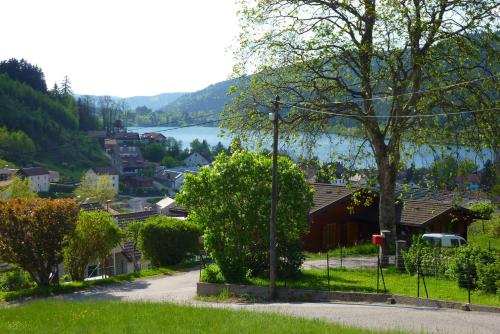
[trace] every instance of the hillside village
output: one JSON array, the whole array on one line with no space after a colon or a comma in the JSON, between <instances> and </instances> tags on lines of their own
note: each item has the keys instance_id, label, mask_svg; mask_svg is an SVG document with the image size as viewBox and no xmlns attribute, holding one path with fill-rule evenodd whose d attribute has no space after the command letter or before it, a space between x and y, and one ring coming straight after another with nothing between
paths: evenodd
<instances>
[{"instance_id":1,"label":"hillside village","mask_svg":"<svg viewBox=\"0 0 500 334\"><path fill-rule=\"evenodd\" d=\"M64 6L27 0L26 4L6 3L0 26L6 33L0 52L0 333L390 333L497 334L500 323L500 134L498 51L500 2L492 0L470 1L281 1L153 2L146 4L72 3ZM54 39L54 21L60 29Z\"/></svg>"}]
</instances>

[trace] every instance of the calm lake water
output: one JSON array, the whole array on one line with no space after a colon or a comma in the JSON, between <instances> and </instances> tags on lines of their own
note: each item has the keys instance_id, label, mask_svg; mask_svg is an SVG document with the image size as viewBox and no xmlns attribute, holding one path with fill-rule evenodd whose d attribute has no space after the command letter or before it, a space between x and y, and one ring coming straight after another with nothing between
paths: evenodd
<instances>
[{"instance_id":1,"label":"calm lake water","mask_svg":"<svg viewBox=\"0 0 500 334\"><path fill-rule=\"evenodd\" d=\"M315 145L312 150L312 155L317 157L322 161L331 161L340 155L353 155L358 154L356 167L364 167L373 166L374 162L371 156L371 148L368 143L363 144L360 140L354 138L337 136L337 135L322 136L317 140ZM219 142L228 147L232 138L227 135L222 137L220 128L216 127L190 127L178 129L166 127L129 127L127 130L141 134L147 132L158 132L167 137L172 137L182 142L183 147L187 147L194 139L205 140L211 145L215 145ZM420 147L412 150L410 145L405 145L402 154L407 153L407 165L413 163L418 167L430 166L433 161L438 158L441 152L433 152L429 147ZM444 150L456 157L457 155L462 159L467 157L474 161L481 168L485 161L492 158L491 152L485 149L480 154L468 151L464 146L458 149ZM305 156L309 156L306 149L301 148L299 143L287 144L282 141L279 145L281 151L288 153L291 157ZM271 147L271 139L264 146Z\"/></svg>"}]
</instances>

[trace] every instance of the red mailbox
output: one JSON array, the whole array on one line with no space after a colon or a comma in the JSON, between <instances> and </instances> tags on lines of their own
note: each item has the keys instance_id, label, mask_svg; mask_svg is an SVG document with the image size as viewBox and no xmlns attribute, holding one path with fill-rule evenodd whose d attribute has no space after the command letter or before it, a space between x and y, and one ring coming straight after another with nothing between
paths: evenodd
<instances>
[{"instance_id":1,"label":"red mailbox","mask_svg":"<svg viewBox=\"0 0 500 334\"><path fill-rule=\"evenodd\" d=\"M372 235L372 244L377 245L383 245L384 241L384 236L380 234L376 234Z\"/></svg>"}]
</instances>

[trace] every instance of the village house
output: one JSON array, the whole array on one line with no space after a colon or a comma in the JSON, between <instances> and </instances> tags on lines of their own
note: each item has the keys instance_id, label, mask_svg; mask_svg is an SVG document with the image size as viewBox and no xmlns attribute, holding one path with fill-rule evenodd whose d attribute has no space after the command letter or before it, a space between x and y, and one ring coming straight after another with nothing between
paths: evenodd
<instances>
[{"instance_id":1,"label":"village house","mask_svg":"<svg viewBox=\"0 0 500 334\"><path fill-rule=\"evenodd\" d=\"M60 180L60 174L59 172L50 170L49 173L49 182L54 183L58 183Z\"/></svg>"},{"instance_id":2,"label":"village house","mask_svg":"<svg viewBox=\"0 0 500 334\"><path fill-rule=\"evenodd\" d=\"M119 174L117 170L113 167L109 166L104 166L106 167L94 167L90 168L87 172L87 176L88 175L98 178L107 178L109 179L112 186L118 193L119 189Z\"/></svg>"},{"instance_id":3,"label":"village house","mask_svg":"<svg viewBox=\"0 0 500 334\"><path fill-rule=\"evenodd\" d=\"M185 178L185 174L189 173L196 174L199 172L199 167L187 167L185 166L168 168L163 166L158 166L155 171L155 179L166 187L175 191L179 191L183 183Z\"/></svg>"},{"instance_id":4,"label":"village house","mask_svg":"<svg viewBox=\"0 0 500 334\"><path fill-rule=\"evenodd\" d=\"M378 196L377 191L339 185L315 183L314 205L309 214L309 232L304 239L304 246L307 251L322 251L340 246L349 246L370 241L371 235L380 233L378 218ZM442 233L455 233L467 239L467 226L472 223L474 217L470 211L462 207L458 207L449 202L419 199L407 199L397 207L397 228L399 237L410 241L413 235L433 232Z\"/></svg>"},{"instance_id":5,"label":"village house","mask_svg":"<svg viewBox=\"0 0 500 334\"><path fill-rule=\"evenodd\" d=\"M138 133L130 132L118 132L113 135L118 145L123 146L121 145L128 146L136 146L140 144L140 137Z\"/></svg>"},{"instance_id":6,"label":"village house","mask_svg":"<svg viewBox=\"0 0 500 334\"><path fill-rule=\"evenodd\" d=\"M27 178L31 187L33 191L38 192L49 192L49 178L50 174L49 171L44 168L40 167L30 167L28 168L22 168L18 170L16 174L23 179Z\"/></svg>"},{"instance_id":7,"label":"village house","mask_svg":"<svg viewBox=\"0 0 500 334\"><path fill-rule=\"evenodd\" d=\"M166 138L163 134L154 132L150 133L143 133L141 136L141 142L144 144L151 144L153 143L164 144L166 140Z\"/></svg>"},{"instance_id":8,"label":"village house","mask_svg":"<svg viewBox=\"0 0 500 334\"><path fill-rule=\"evenodd\" d=\"M129 176L140 175L143 171L145 166L145 162L139 147L137 146L115 145L111 154L112 160L112 164L118 171L120 175Z\"/></svg>"},{"instance_id":9,"label":"village house","mask_svg":"<svg viewBox=\"0 0 500 334\"><path fill-rule=\"evenodd\" d=\"M212 162L211 158L205 156L198 152L194 152L188 156L184 161L185 165L189 167L199 167L203 166L208 165Z\"/></svg>"}]
</instances>

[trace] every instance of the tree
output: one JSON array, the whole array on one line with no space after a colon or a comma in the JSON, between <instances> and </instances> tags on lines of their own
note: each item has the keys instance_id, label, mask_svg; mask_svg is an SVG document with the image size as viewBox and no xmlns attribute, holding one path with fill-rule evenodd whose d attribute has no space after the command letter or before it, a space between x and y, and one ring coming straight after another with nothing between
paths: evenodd
<instances>
[{"instance_id":1,"label":"tree","mask_svg":"<svg viewBox=\"0 0 500 334\"><path fill-rule=\"evenodd\" d=\"M0 260L18 265L29 273L32 279L40 286L47 286L53 283L58 284L57 273L57 266L62 260L63 251L66 241L66 237L74 231L78 215L79 208L74 200L31 199L14 199L0 202Z\"/></svg>"},{"instance_id":2,"label":"tree","mask_svg":"<svg viewBox=\"0 0 500 334\"><path fill-rule=\"evenodd\" d=\"M132 252L131 256L133 262L134 272L136 272L140 269L138 265L137 259L135 255L138 249L139 244L140 230L144 222L138 221L130 222L126 227L123 233L123 237L124 241L129 242L132 247Z\"/></svg>"},{"instance_id":3,"label":"tree","mask_svg":"<svg viewBox=\"0 0 500 334\"><path fill-rule=\"evenodd\" d=\"M500 123L491 120L498 119L495 95L498 90L497 69L498 53L494 46L499 36L493 33L498 29L497 15L500 4L495 0L445 1L438 0L383 1L258 0L250 2L242 2L240 12L243 30L240 36L240 47L236 54L239 60L234 75L245 78L249 71L253 72L251 83L232 91L235 98L224 114L229 117L224 124L241 136L255 135L255 129L268 134L272 126L267 117L268 108L276 93L281 96L280 106L285 112L282 133L289 135L307 134L312 142L317 134L327 131L335 118L353 119L363 131L365 142L369 143L378 170L377 179L380 190L379 207L380 229L392 231L389 240L396 236L395 181L402 158L402 142L408 140L418 144L468 137L478 133L477 140L467 140L468 144L480 146L487 143L498 153ZM476 124L482 124L481 131L471 131Z\"/></svg>"},{"instance_id":4,"label":"tree","mask_svg":"<svg viewBox=\"0 0 500 334\"><path fill-rule=\"evenodd\" d=\"M81 211L76 226L75 230L68 240L68 244L64 249L64 264L74 281L83 281L87 265L93 261L100 261L103 271L103 276L105 273L105 261L112 249L118 245L121 240L121 231L118 226L114 223L113 217L108 213L103 211Z\"/></svg>"},{"instance_id":5,"label":"tree","mask_svg":"<svg viewBox=\"0 0 500 334\"><path fill-rule=\"evenodd\" d=\"M86 173L81 180L80 184L75 190L75 194L83 201L87 200L96 201L100 203L104 203L108 200L111 200L115 198L117 194L117 190L113 186L111 176L107 175L97 175L89 173Z\"/></svg>"},{"instance_id":6,"label":"tree","mask_svg":"<svg viewBox=\"0 0 500 334\"><path fill-rule=\"evenodd\" d=\"M489 191L495 186L497 177L495 168L491 160L489 160L489 159L485 162L483 171L481 174L480 182L481 186L484 190Z\"/></svg>"},{"instance_id":7,"label":"tree","mask_svg":"<svg viewBox=\"0 0 500 334\"><path fill-rule=\"evenodd\" d=\"M156 143L150 143L152 144L147 144L144 149L144 157L148 160L155 162L161 162L167 153L165 148L163 145Z\"/></svg>"},{"instance_id":8,"label":"tree","mask_svg":"<svg viewBox=\"0 0 500 334\"><path fill-rule=\"evenodd\" d=\"M11 79L23 82L29 85L34 89L41 92L46 93L47 89L43 71L38 67L29 63L24 59L18 60L14 58L8 59L10 60L0 62L0 73L4 73L8 74Z\"/></svg>"},{"instance_id":9,"label":"tree","mask_svg":"<svg viewBox=\"0 0 500 334\"><path fill-rule=\"evenodd\" d=\"M36 192L32 189L27 178L23 179L15 175L11 180L10 184L6 187L0 191L0 200L12 199L17 198L34 198L38 197Z\"/></svg>"},{"instance_id":10,"label":"tree","mask_svg":"<svg viewBox=\"0 0 500 334\"><path fill-rule=\"evenodd\" d=\"M6 158L7 160L24 163L30 161L33 157L36 151L35 145L31 138L22 131L21 130L9 132L6 127L0 127L0 155Z\"/></svg>"},{"instance_id":11,"label":"tree","mask_svg":"<svg viewBox=\"0 0 500 334\"><path fill-rule=\"evenodd\" d=\"M208 143L205 139L201 142L197 139L194 139L190 144L190 154L197 152L203 155L208 158L211 157L211 152L210 147Z\"/></svg>"},{"instance_id":12,"label":"tree","mask_svg":"<svg viewBox=\"0 0 500 334\"><path fill-rule=\"evenodd\" d=\"M269 224L271 204L272 158L244 150L234 150L230 157L224 154L219 154L211 168L205 167L201 169L199 174L187 174L182 188L176 197L177 203L188 208L190 220L199 225L204 232L205 249L219 266L226 279L230 281L242 281L249 270L255 275L262 275L268 270L269 256ZM279 192L277 230L278 273L283 274L297 272L303 262L302 238L308 230L307 215L312 205L312 189L306 182L304 176L298 167L288 158L280 157L278 163L278 186Z\"/></svg>"}]
</instances>

